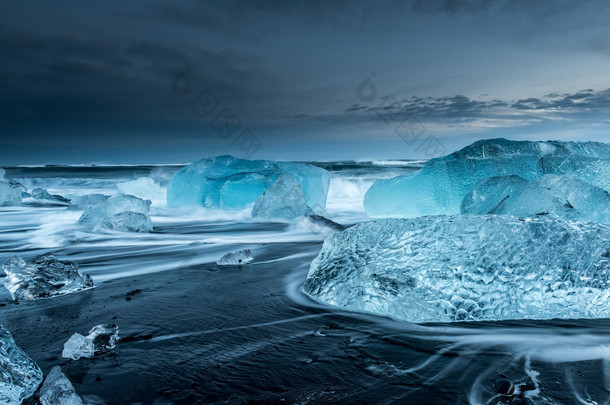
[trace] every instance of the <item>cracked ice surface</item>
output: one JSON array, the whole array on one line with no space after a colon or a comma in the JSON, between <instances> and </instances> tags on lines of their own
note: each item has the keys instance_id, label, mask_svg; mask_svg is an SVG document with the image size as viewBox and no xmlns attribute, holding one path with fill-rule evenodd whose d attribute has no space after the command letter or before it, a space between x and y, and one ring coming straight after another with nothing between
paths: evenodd
<instances>
[{"instance_id":1,"label":"cracked ice surface","mask_svg":"<svg viewBox=\"0 0 610 405\"><path fill-rule=\"evenodd\" d=\"M610 190L610 144L591 142L568 142L552 141L544 142L522 141L511 141L504 138L478 141L458 151L446 156L431 160L415 175L397 177L390 179L377 180L366 193L364 201L366 212L372 217L415 217L424 215L453 214L459 213L462 200L474 187L478 181L491 177L517 175L529 181L547 174L569 175L603 189Z\"/></svg>"},{"instance_id":2,"label":"cracked ice surface","mask_svg":"<svg viewBox=\"0 0 610 405\"><path fill-rule=\"evenodd\" d=\"M17 405L21 404L23 400L32 396L42 381L42 373L39 368L16 344L11 335L4 327L0 325L0 403L10 405Z\"/></svg>"},{"instance_id":3,"label":"cracked ice surface","mask_svg":"<svg viewBox=\"0 0 610 405\"><path fill-rule=\"evenodd\" d=\"M52 254L45 254L25 261L19 256L13 256L3 266L4 271L7 275L4 280L4 284L14 300L32 300L62 295L93 287L93 282L89 274L80 274L76 263L57 260Z\"/></svg>"},{"instance_id":4,"label":"cracked ice surface","mask_svg":"<svg viewBox=\"0 0 610 405\"><path fill-rule=\"evenodd\" d=\"M327 238L320 253L312 262L304 289L314 298L331 305L351 310L370 312L418 323L428 322L477 321L516 319L585 318L610 318L610 226L604 224L568 222L547 218L520 220L514 217L461 215L424 217L413 219L386 219L362 223Z\"/></svg>"}]
</instances>

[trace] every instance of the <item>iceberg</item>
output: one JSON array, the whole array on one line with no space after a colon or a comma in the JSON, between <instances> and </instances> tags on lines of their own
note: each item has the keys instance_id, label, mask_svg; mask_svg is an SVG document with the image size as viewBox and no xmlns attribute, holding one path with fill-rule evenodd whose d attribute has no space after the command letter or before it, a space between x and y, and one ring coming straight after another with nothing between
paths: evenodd
<instances>
[{"instance_id":1,"label":"iceberg","mask_svg":"<svg viewBox=\"0 0 610 405\"><path fill-rule=\"evenodd\" d=\"M70 204L70 200L60 195L51 195L46 189L38 188L34 188L30 194L32 198L40 200L46 200L55 202L63 204Z\"/></svg>"},{"instance_id":2,"label":"iceberg","mask_svg":"<svg viewBox=\"0 0 610 405\"><path fill-rule=\"evenodd\" d=\"M73 334L68 341L65 342L62 357L68 359L77 360L80 358L91 358L96 354L104 353L114 349L119 338L119 329L117 325L107 324L103 324L93 327L86 337L78 333Z\"/></svg>"},{"instance_id":3,"label":"iceberg","mask_svg":"<svg viewBox=\"0 0 610 405\"><path fill-rule=\"evenodd\" d=\"M484 216L458 215L454 216L433 216L410 219L387 219L365 222L329 236L324 243L321 251L312 264L303 288L312 298L344 309L374 313L416 323L467 321L489 321L515 319L588 318L610 318L610 226L606 224L571 222L550 218L519 219L511 216L490 215Z\"/></svg>"},{"instance_id":4,"label":"iceberg","mask_svg":"<svg viewBox=\"0 0 610 405\"><path fill-rule=\"evenodd\" d=\"M462 200L474 187L476 183L489 177L517 175L526 180L532 180L547 174L568 175L587 182L602 189L610 190L610 144L593 142L529 141L512 141L504 139L481 140L449 155L428 161L422 169L414 175L396 177L391 179L377 180L366 193L364 203L367 214L372 217L414 217L426 215L451 214L459 213Z\"/></svg>"},{"instance_id":5,"label":"iceberg","mask_svg":"<svg viewBox=\"0 0 610 405\"><path fill-rule=\"evenodd\" d=\"M80 218L78 223L94 227L101 227L118 231L129 232L150 232L153 228L149 213L151 202L131 195L120 195L109 198L100 203L86 209Z\"/></svg>"},{"instance_id":6,"label":"iceberg","mask_svg":"<svg viewBox=\"0 0 610 405\"><path fill-rule=\"evenodd\" d=\"M0 206L16 206L21 205L22 201L22 191L21 187L17 186L18 183L14 184L4 181L0 181Z\"/></svg>"},{"instance_id":7,"label":"iceberg","mask_svg":"<svg viewBox=\"0 0 610 405\"><path fill-rule=\"evenodd\" d=\"M271 219L291 219L304 216L309 211L304 193L298 181L293 175L285 173L279 176L275 183L266 190L263 193L257 200L251 212L252 217L257 217Z\"/></svg>"},{"instance_id":8,"label":"iceberg","mask_svg":"<svg viewBox=\"0 0 610 405\"><path fill-rule=\"evenodd\" d=\"M508 176L492 177L478 182L472 191L467 194L461 204L461 212L468 214L491 214L510 215L524 217L547 215L568 220L610 223L610 193L603 189L592 185L584 181L565 175L547 175L530 181L515 175Z\"/></svg>"},{"instance_id":9,"label":"iceberg","mask_svg":"<svg viewBox=\"0 0 610 405\"><path fill-rule=\"evenodd\" d=\"M217 261L217 265L223 266L238 265L242 265L247 264L253 261L254 259L251 253L250 249L241 250L234 252L228 253L223 256Z\"/></svg>"},{"instance_id":10,"label":"iceberg","mask_svg":"<svg viewBox=\"0 0 610 405\"><path fill-rule=\"evenodd\" d=\"M93 287L92 278L87 274L79 274L77 263L57 260L53 254L45 254L26 261L19 256L13 256L3 265L3 269L6 274L4 284L14 300L32 300L57 296L79 291Z\"/></svg>"},{"instance_id":11,"label":"iceberg","mask_svg":"<svg viewBox=\"0 0 610 405\"><path fill-rule=\"evenodd\" d=\"M43 379L42 373L38 366L17 346L10 333L0 324L0 404L19 405L26 399L32 396L39 386Z\"/></svg>"},{"instance_id":12,"label":"iceberg","mask_svg":"<svg viewBox=\"0 0 610 405\"><path fill-rule=\"evenodd\" d=\"M231 156L219 156L219 157L204 159L184 167L175 173L168 186L167 195L168 207L197 206L227 210L243 209L255 203L269 187L273 185L281 175L286 173L292 175L298 181L309 207L325 207L330 181L330 173L321 168L306 164L296 163L238 159Z\"/></svg>"},{"instance_id":13,"label":"iceberg","mask_svg":"<svg viewBox=\"0 0 610 405\"><path fill-rule=\"evenodd\" d=\"M91 358L94 356L95 348L94 343L89 339L81 334L75 333L64 343L64 347L62 353L62 357L67 359L76 360L83 358Z\"/></svg>"},{"instance_id":14,"label":"iceberg","mask_svg":"<svg viewBox=\"0 0 610 405\"><path fill-rule=\"evenodd\" d=\"M71 383L62 372L60 366L54 366L47 376L40 390L40 401L42 405L81 405L82 401L75 391L75 390Z\"/></svg>"}]
</instances>

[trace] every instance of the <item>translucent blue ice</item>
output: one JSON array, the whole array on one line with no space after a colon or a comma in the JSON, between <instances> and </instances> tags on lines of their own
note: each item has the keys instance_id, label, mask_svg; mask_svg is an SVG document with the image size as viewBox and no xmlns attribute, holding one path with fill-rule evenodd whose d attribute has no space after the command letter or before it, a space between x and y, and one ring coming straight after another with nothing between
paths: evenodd
<instances>
[{"instance_id":1,"label":"translucent blue ice","mask_svg":"<svg viewBox=\"0 0 610 405\"><path fill-rule=\"evenodd\" d=\"M20 405L24 399L31 397L37 389L43 379L42 373L38 366L17 346L10 333L0 324L0 404L13 405Z\"/></svg>"},{"instance_id":2,"label":"translucent blue ice","mask_svg":"<svg viewBox=\"0 0 610 405\"><path fill-rule=\"evenodd\" d=\"M271 219L291 219L301 217L307 213L308 207L304 193L298 181L293 175L285 173L278 177L275 183L265 191L257 200L252 210L252 216L255 217Z\"/></svg>"},{"instance_id":3,"label":"translucent blue ice","mask_svg":"<svg viewBox=\"0 0 610 405\"><path fill-rule=\"evenodd\" d=\"M126 232L150 232L153 228L149 213L151 202L129 195L120 195L109 198L100 203L86 209L80 218L79 223L93 227L101 227L114 230Z\"/></svg>"},{"instance_id":4,"label":"translucent blue ice","mask_svg":"<svg viewBox=\"0 0 610 405\"><path fill-rule=\"evenodd\" d=\"M186 166L175 173L168 186L167 197L168 206L172 207L191 206L199 205L204 207L227 210L241 209L254 204L257 200L277 179L282 173L289 173L297 179L304 193L308 205L313 208L320 207L325 207L330 180L330 174L325 170L311 165L294 163L257 160L248 160L238 159L231 156L219 156L219 157L204 159Z\"/></svg>"},{"instance_id":5,"label":"translucent blue ice","mask_svg":"<svg viewBox=\"0 0 610 405\"><path fill-rule=\"evenodd\" d=\"M79 291L93 287L92 278L87 274L81 274L78 270L78 265L73 262L57 260L52 254L45 254L33 258L26 261L19 256L13 256L3 264L3 269L6 274L4 281L5 286L15 300L32 300L57 296Z\"/></svg>"},{"instance_id":6,"label":"translucent blue ice","mask_svg":"<svg viewBox=\"0 0 610 405\"><path fill-rule=\"evenodd\" d=\"M464 321L484 321L514 319L587 318L609 318L610 314L610 228L607 224L571 222L548 218L520 219L509 216L490 215L486 216L460 215L456 216L433 216L410 219L385 219L362 223L329 236L311 265L304 288L313 298L341 308L375 313L418 323Z\"/></svg>"},{"instance_id":7,"label":"translucent blue ice","mask_svg":"<svg viewBox=\"0 0 610 405\"><path fill-rule=\"evenodd\" d=\"M498 176L517 175L527 180L531 180L546 174L566 174L606 190L610 190L610 144L589 142L584 143L551 141L544 142L522 141L512 141L504 139L481 140L461 150L446 156L430 160L416 175L402 176L385 180L377 180L366 193L364 203L367 213L374 217L411 217L440 214L456 214L460 212L460 204L467 193L471 191L478 181L491 177Z\"/></svg>"},{"instance_id":8,"label":"translucent blue ice","mask_svg":"<svg viewBox=\"0 0 610 405\"><path fill-rule=\"evenodd\" d=\"M40 390L40 401L42 405L81 405L82 401L75 391L74 387L65 375L64 375L59 366L54 366L47 376Z\"/></svg>"},{"instance_id":9,"label":"translucent blue ice","mask_svg":"<svg viewBox=\"0 0 610 405\"><path fill-rule=\"evenodd\" d=\"M509 176L492 177L478 182L472 191L466 195L461 205L461 212L469 214L489 214L512 215L522 217L540 216L544 215L576 221L588 221L610 223L610 193L603 189L592 185L584 181L565 175L547 175L530 181L515 175Z\"/></svg>"}]
</instances>

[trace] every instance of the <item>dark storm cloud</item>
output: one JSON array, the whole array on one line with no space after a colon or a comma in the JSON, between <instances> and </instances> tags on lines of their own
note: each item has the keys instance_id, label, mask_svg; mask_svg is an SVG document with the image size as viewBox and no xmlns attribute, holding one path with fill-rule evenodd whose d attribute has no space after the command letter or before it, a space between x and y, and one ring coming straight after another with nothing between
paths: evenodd
<instances>
[{"instance_id":1,"label":"dark storm cloud","mask_svg":"<svg viewBox=\"0 0 610 405\"><path fill-rule=\"evenodd\" d=\"M53 3L25 0L0 4L0 134L3 144L0 160L31 145L43 144L86 149L103 133L109 145L153 145L167 149L177 144L220 145L218 137L189 105L199 91L208 89L224 108L230 109L242 124L267 140L265 154L287 147L278 140L291 138L291 145L309 142L315 150L323 150L326 142L342 142L346 135L366 137L368 131L378 132L376 117L382 99L393 93L396 97L382 107L388 113L410 113L450 137L450 128L467 123L491 128L559 121L603 121L603 110L608 108L608 92L598 90L610 87L607 16L610 6L604 1L445 0L377 1L246 1L206 2L191 0L88 3L59 0ZM357 85L372 72L376 72L377 100L373 103L360 103L355 94ZM187 77L192 91L186 96L176 96L171 86L179 77ZM285 153L299 153L303 148L291 146Z\"/></svg>"}]
</instances>

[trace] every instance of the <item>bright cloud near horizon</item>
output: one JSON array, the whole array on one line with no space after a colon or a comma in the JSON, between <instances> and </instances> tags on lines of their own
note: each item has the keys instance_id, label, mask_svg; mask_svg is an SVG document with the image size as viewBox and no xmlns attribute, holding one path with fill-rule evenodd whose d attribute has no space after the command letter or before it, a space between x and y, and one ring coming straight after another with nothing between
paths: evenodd
<instances>
[{"instance_id":1,"label":"bright cloud near horizon","mask_svg":"<svg viewBox=\"0 0 610 405\"><path fill-rule=\"evenodd\" d=\"M212 1L44 2L25 0L0 4L1 133L0 165L91 162L138 163L186 162L221 154L235 154L235 138L222 135L211 123L220 111L229 111L240 132L248 130L261 144L252 158L291 160L401 159L425 158L421 148L400 138L396 130L405 118L417 123L424 137L434 137L450 152L479 139L502 137L510 139L596 141L609 142L610 116L610 3L605 1L447 0L375 1ZM202 95L216 103L216 110L203 113Z\"/></svg>"}]
</instances>

